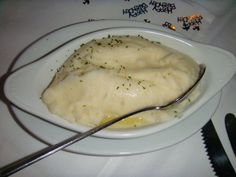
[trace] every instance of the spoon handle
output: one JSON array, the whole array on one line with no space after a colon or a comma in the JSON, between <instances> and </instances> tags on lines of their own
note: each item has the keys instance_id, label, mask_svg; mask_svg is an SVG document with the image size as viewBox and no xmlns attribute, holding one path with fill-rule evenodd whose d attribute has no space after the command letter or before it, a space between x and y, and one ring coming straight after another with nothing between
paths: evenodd
<instances>
[{"instance_id":1,"label":"spoon handle","mask_svg":"<svg viewBox=\"0 0 236 177\"><path fill-rule=\"evenodd\" d=\"M158 110L165 109L178 103L182 101L191 93L203 76L206 68L205 65L201 64L200 67L199 77L198 78L193 85L182 94L174 100L162 106L151 106L136 110L137 111L130 112L121 116L104 123L87 131L83 133L79 133L54 145L50 146L47 147L39 151L22 158L1 168L0 169L0 177L10 176L10 175L15 173L20 170L24 169L26 167L31 165L36 162L45 158L77 142L113 124L125 118L141 112L152 110Z\"/></svg>"},{"instance_id":2,"label":"spoon handle","mask_svg":"<svg viewBox=\"0 0 236 177\"><path fill-rule=\"evenodd\" d=\"M197 85L203 76L205 72L205 65L201 64L200 67L199 77L191 87L174 100L162 106L153 106L145 107L118 117L93 128L83 133L79 133L63 141L51 146L45 148L23 158L19 160L0 168L0 177L5 177L15 173L16 172L23 169L28 166L57 152L91 135L115 123L123 119L138 113L151 110L158 110L165 109L178 103L184 100L193 90Z\"/></svg>"},{"instance_id":3,"label":"spoon handle","mask_svg":"<svg viewBox=\"0 0 236 177\"><path fill-rule=\"evenodd\" d=\"M131 112L111 120L89 130L83 133L79 133L54 145L49 146L45 148L16 161L5 166L1 168L0 169L0 177L6 177L11 175L37 162L71 145L95 133L119 121L125 118L138 113L154 109L157 108L154 106L152 107L148 107Z\"/></svg>"}]
</instances>

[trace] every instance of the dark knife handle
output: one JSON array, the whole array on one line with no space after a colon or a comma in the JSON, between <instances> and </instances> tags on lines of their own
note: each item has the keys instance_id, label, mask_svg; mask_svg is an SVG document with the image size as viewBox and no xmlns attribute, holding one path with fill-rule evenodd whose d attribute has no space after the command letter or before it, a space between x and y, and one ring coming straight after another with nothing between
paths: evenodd
<instances>
[{"instance_id":1,"label":"dark knife handle","mask_svg":"<svg viewBox=\"0 0 236 177\"><path fill-rule=\"evenodd\" d=\"M236 177L236 173L227 155L219 138L215 128L212 121L210 120L202 129L203 138L206 149L209 159L216 174L216 176L221 177Z\"/></svg>"},{"instance_id":2,"label":"dark knife handle","mask_svg":"<svg viewBox=\"0 0 236 177\"><path fill-rule=\"evenodd\" d=\"M226 114L225 118L225 122L226 130L228 135L229 141L230 139L231 146L233 150L235 157L236 155L236 118L234 114L230 113L228 113L229 114Z\"/></svg>"}]
</instances>

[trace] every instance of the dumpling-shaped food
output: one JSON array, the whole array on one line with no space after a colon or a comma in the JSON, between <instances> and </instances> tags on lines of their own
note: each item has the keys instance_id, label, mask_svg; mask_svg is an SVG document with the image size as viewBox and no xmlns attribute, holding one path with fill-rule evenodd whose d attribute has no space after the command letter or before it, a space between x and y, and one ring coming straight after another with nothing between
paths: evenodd
<instances>
[{"instance_id":1,"label":"dumpling-shaped food","mask_svg":"<svg viewBox=\"0 0 236 177\"><path fill-rule=\"evenodd\" d=\"M199 65L190 57L177 51L162 45L158 42L154 42L146 39L141 36L109 36L105 38L91 41L83 45L71 55L59 69L50 85L45 90L42 95L42 99L52 113L57 115L71 122L86 125L93 127L122 114L150 105L163 105L176 98L187 89L196 81L199 71ZM196 98L198 94L197 91L188 100L169 110L163 111L151 111L140 113L113 125L113 128L121 128L136 127L156 123L160 123L174 118L188 103Z\"/></svg>"}]
</instances>

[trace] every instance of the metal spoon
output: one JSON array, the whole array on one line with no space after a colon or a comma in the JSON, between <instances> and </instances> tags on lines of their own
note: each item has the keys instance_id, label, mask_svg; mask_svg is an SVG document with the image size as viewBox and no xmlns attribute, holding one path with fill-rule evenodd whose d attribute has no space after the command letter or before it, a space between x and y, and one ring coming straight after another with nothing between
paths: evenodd
<instances>
[{"instance_id":1,"label":"metal spoon","mask_svg":"<svg viewBox=\"0 0 236 177\"><path fill-rule=\"evenodd\" d=\"M204 64L200 64L199 67L200 67L199 76L195 83L178 97L174 100L164 105L160 106L151 106L139 109L116 118L102 124L87 131L83 133L79 133L63 141L51 146L45 148L39 151L22 158L1 168L0 169L0 177L4 177L9 176L20 170L21 170L28 166L57 152L93 134L121 120L138 113L151 110L159 110L168 109L169 107L181 102L182 101L192 92L202 78L205 72L206 68Z\"/></svg>"}]
</instances>

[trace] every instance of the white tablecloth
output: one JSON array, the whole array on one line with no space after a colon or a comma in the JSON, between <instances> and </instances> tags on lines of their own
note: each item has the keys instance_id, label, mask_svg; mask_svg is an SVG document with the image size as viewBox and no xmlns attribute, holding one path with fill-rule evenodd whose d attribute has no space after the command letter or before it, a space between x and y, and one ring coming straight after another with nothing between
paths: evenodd
<instances>
[{"instance_id":1,"label":"white tablecloth","mask_svg":"<svg viewBox=\"0 0 236 177\"><path fill-rule=\"evenodd\" d=\"M205 1L167 1L176 4L176 10L171 14L158 13L148 8L148 12L137 17L130 17L121 11L143 3L149 4L150 1L131 1L133 0L107 1L103 0L97 1L90 0L90 4L82 3L86 1L67 0L34 1L20 0L0 1L0 76L4 75L16 55L27 45L44 34L55 29L72 23L94 19L125 19L141 21L149 21L154 24L160 25L166 21L176 24L178 28L177 31L188 38L205 43L215 45L230 51L236 56L236 34L235 30L236 26L236 4L234 0L221 1L219 0L215 1L211 0ZM167 148L149 153L138 155L115 157L103 157L74 154L62 151L55 154L13 175L14 176L34 177L71 176L98 176L96 177L125 176L135 177L142 176L157 176L168 177L173 176L180 177L197 176L211 177L215 175L205 151L200 130L186 140ZM4 102L0 100L0 167L24 156L34 152L46 146L46 145L33 138L18 126L11 116ZM236 169L236 160L228 141L223 122L224 115L228 112L236 113L235 99L236 77L222 90L222 99L219 107L212 119L227 153L235 169ZM187 16L196 13L201 13L204 17L199 31L190 30L185 32L175 20L177 16Z\"/></svg>"}]
</instances>

